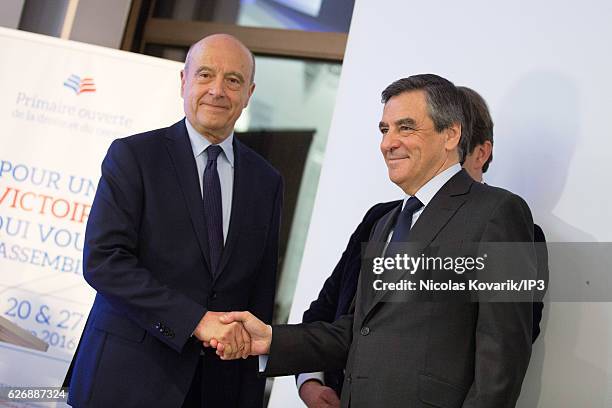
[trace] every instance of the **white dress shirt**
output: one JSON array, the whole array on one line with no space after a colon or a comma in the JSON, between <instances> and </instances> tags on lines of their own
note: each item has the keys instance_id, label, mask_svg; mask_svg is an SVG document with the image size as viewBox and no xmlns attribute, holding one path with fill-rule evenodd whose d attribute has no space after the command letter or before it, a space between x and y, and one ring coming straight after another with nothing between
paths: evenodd
<instances>
[{"instance_id":1,"label":"white dress shirt","mask_svg":"<svg viewBox=\"0 0 612 408\"><path fill-rule=\"evenodd\" d=\"M233 192L234 168L234 158L233 141L234 135L233 133L218 145L222 148L223 154L218 155L217 162L217 169L220 181L222 203L223 231L224 243L228 233L231 213ZM205 149L213 143L196 131L187 118L185 118L185 123L196 163L197 167L201 193L203 196L203 176L207 161L207 153Z\"/></svg>"}]
</instances>

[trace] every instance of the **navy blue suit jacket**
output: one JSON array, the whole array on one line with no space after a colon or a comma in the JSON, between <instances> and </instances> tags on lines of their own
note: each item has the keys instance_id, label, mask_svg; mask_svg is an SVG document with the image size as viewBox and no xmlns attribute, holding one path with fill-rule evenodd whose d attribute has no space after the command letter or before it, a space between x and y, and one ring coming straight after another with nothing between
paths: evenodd
<instances>
[{"instance_id":1,"label":"navy blue suit jacket","mask_svg":"<svg viewBox=\"0 0 612 408\"><path fill-rule=\"evenodd\" d=\"M190 386L202 348L201 343L190 335L207 311L249 310L266 322L271 322L274 301L282 188L282 180L278 172L256 153L234 139L235 164L231 220L218 274L214 278L210 272L207 234L198 173L184 122L180 121L172 126L117 140L112 143L102 165L102 175L87 225L84 254L84 278L97 292L71 371L69 401L74 406L101 407L180 407ZM206 349L202 366L205 407L261 407L265 380L258 378L257 359L223 362L210 349Z\"/></svg>"},{"instance_id":2,"label":"navy blue suit jacket","mask_svg":"<svg viewBox=\"0 0 612 408\"><path fill-rule=\"evenodd\" d=\"M317 298L303 314L303 322L307 323L319 321L333 322L343 315L348 314L356 291L361 265L361 244L369 241L373 227L383 216L399 205L403 201L399 200L390 202L375 204L365 215L363 219L351 236L342 256L331 274L325 282ZM548 256L545 245L537 246L537 263L538 279L545 279L548 286ZM340 396L344 377L342 369L324 372L325 384L334 389ZM540 323L542 316L543 302L533 302L533 318L532 339L534 343L540 332ZM534 225L534 242L546 243L543 231L538 225Z\"/></svg>"}]
</instances>

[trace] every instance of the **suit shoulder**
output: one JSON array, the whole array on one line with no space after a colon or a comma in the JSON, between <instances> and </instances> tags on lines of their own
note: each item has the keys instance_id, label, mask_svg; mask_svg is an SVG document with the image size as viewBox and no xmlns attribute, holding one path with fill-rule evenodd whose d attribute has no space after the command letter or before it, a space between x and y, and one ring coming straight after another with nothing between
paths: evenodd
<instances>
[{"instance_id":1,"label":"suit shoulder","mask_svg":"<svg viewBox=\"0 0 612 408\"><path fill-rule=\"evenodd\" d=\"M140 133L117 139L112 144L122 143L126 144L134 148L147 147L152 145L156 145L162 142L163 136L167 133L170 128L166 127Z\"/></svg>"},{"instance_id":2,"label":"suit shoulder","mask_svg":"<svg viewBox=\"0 0 612 408\"><path fill-rule=\"evenodd\" d=\"M371 207L366 213L364 217L364 221L372 218L377 219L381 217L402 203L402 200L395 200L393 201L378 203Z\"/></svg>"},{"instance_id":3,"label":"suit shoulder","mask_svg":"<svg viewBox=\"0 0 612 408\"><path fill-rule=\"evenodd\" d=\"M376 223L384 216L395 208L402 203L402 200L394 200L394 201L379 203L370 208L366 213L363 218L361 222L358 226L356 232L357 232L363 229L370 231L373 226Z\"/></svg>"},{"instance_id":4,"label":"suit shoulder","mask_svg":"<svg viewBox=\"0 0 612 408\"><path fill-rule=\"evenodd\" d=\"M530 207L522 197L512 192L502 188L478 183L474 183L472 191L476 193L471 201L473 203L468 207L477 214L489 214L489 217L511 217L516 220L523 219L525 223L530 225L530 233L533 239L533 220Z\"/></svg>"},{"instance_id":5,"label":"suit shoulder","mask_svg":"<svg viewBox=\"0 0 612 408\"><path fill-rule=\"evenodd\" d=\"M534 242L546 242L546 238L544 232L541 227L537 224L534 224Z\"/></svg>"},{"instance_id":6,"label":"suit shoulder","mask_svg":"<svg viewBox=\"0 0 612 408\"><path fill-rule=\"evenodd\" d=\"M477 199L489 201L490 202L499 204L505 201L515 201L519 202L523 205L527 205L524 199L518 195L510 191L503 188L481 183L474 183L472 188L472 192L476 193Z\"/></svg>"}]
</instances>

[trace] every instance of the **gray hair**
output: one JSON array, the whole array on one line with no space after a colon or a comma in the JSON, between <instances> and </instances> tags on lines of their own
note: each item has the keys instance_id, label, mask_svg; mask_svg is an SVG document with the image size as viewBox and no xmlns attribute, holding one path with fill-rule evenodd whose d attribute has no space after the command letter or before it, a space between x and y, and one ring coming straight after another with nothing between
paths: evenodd
<instances>
[{"instance_id":1,"label":"gray hair","mask_svg":"<svg viewBox=\"0 0 612 408\"><path fill-rule=\"evenodd\" d=\"M462 160L465 155L469 141L469 126L466 126L466 121L462 109L461 96L453 83L444 78L434 74L420 74L397 80L386 87L381 94L382 102L386 104L391 98L405 92L420 90L425 92L428 113L432 120L436 131L441 132L454 124L459 123L461 126L461 137L458 146L459 159Z\"/></svg>"}]
</instances>

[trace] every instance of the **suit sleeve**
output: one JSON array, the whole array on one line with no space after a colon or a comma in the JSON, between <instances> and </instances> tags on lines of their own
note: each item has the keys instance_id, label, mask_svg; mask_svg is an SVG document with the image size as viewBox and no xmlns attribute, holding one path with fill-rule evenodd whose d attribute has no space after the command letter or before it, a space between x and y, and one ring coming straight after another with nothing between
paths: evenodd
<instances>
[{"instance_id":1,"label":"suit sleeve","mask_svg":"<svg viewBox=\"0 0 612 408\"><path fill-rule=\"evenodd\" d=\"M156 279L150 271L141 265L138 258L139 234L140 224L144 207L144 191L141 171L136 157L127 143L122 140L116 140L111 145L102 165L102 173L87 225L84 253L84 277L88 283L116 309L124 314L149 333L175 350L180 352L196 326L206 311L204 307L183 294L166 286ZM164 335L160 331L160 326L172 329L173 335Z\"/></svg>"},{"instance_id":2,"label":"suit sleeve","mask_svg":"<svg viewBox=\"0 0 612 408\"><path fill-rule=\"evenodd\" d=\"M282 376L306 372L337 370L345 368L352 337L353 314L342 315L335 323L321 322L305 323L294 325L278 325L274 326L269 358L263 375L269 377Z\"/></svg>"},{"instance_id":3,"label":"suit sleeve","mask_svg":"<svg viewBox=\"0 0 612 408\"><path fill-rule=\"evenodd\" d=\"M268 324L272 322L276 288L276 275L278 263L278 253L280 222L283 196L283 185L282 178L278 178L277 189L273 204L272 216L269 223L270 228L265 249L259 269L258 279L255 287L251 294L248 310L261 320ZM241 371L242 383L239 407L261 407L261 402L263 398L265 383L265 378L261 378L258 374L258 358L251 356L242 362L247 367Z\"/></svg>"},{"instance_id":4,"label":"suit sleeve","mask_svg":"<svg viewBox=\"0 0 612 408\"><path fill-rule=\"evenodd\" d=\"M475 338L476 347L474 380L463 405L464 408L507 408L514 407L519 396L523 379L530 361L532 338L532 304L528 302L481 302L478 306L478 317ZM493 214L486 227L482 238L482 242L533 242L533 223L530 211L526 203L517 195L510 195L504 198ZM524 267L534 271L535 276L535 257L527 257L524 262Z\"/></svg>"}]
</instances>

